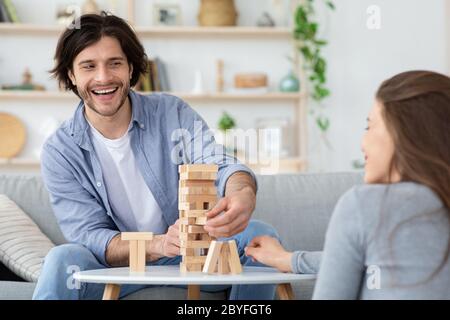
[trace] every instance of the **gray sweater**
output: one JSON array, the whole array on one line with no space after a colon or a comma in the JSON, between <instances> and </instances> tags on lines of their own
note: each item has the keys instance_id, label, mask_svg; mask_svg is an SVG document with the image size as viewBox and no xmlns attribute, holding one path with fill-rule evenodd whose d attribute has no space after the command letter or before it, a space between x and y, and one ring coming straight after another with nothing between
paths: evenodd
<instances>
[{"instance_id":1,"label":"gray sweater","mask_svg":"<svg viewBox=\"0 0 450 320\"><path fill-rule=\"evenodd\" d=\"M422 185L409 182L386 185L363 185L354 187L341 197L334 210L325 239L324 252L314 252L296 251L292 258L292 267L295 273L318 273L313 299L450 299L450 258L444 261L445 253L449 245L450 225L448 209L444 207L442 202L432 190ZM425 281L442 263L443 267L431 280Z\"/></svg>"}]
</instances>

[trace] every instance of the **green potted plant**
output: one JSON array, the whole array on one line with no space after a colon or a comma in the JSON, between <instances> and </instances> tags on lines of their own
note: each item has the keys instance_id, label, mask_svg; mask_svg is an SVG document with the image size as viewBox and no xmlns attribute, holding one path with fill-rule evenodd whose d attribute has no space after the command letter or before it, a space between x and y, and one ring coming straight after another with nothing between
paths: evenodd
<instances>
[{"instance_id":1,"label":"green potted plant","mask_svg":"<svg viewBox=\"0 0 450 320\"><path fill-rule=\"evenodd\" d=\"M311 109L312 116L315 116L315 121L322 134L325 134L330 125L330 119L321 112L322 107L321 102L330 95L330 91L326 85L326 80L327 62L323 56L321 50L327 43L327 41L318 37L319 23L314 20L315 13L314 4L314 0L306 0L296 6L295 12L293 36L295 40L297 48L303 57L303 64L306 74L306 78L309 83L311 97L318 107L318 110ZM320 0L325 2L326 6L332 10L336 9L332 1L326 0Z\"/></svg>"},{"instance_id":2,"label":"green potted plant","mask_svg":"<svg viewBox=\"0 0 450 320\"><path fill-rule=\"evenodd\" d=\"M235 137L229 133L227 135L227 130L229 130L235 128L236 124L234 118L230 116L227 112L223 112L222 115L219 120L218 125L219 130L222 132L223 136L223 143L228 153L229 152L233 152L233 154L236 150L236 146L231 147L233 143L229 140Z\"/></svg>"}]
</instances>

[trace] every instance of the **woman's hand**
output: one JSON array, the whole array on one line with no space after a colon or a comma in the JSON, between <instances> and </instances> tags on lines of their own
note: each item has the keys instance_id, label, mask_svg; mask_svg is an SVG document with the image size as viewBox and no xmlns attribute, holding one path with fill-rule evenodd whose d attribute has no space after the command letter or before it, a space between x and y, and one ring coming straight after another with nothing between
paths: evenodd
<instances>
[{"instance_id":1,"label":"woman's hand","mask_svg":"<svg viewBox=\"0 0 450 320\"><path fill-rule=\"evenodd\" d=\"M269 266L274 267L283 272L292 272L291 265L291 261L292 253L285 250L277 239L267 236L260 236L254 238L248 245L245 249L245 255L251 257L255 260L261 263Z\"/></svg>"}]
</instances>

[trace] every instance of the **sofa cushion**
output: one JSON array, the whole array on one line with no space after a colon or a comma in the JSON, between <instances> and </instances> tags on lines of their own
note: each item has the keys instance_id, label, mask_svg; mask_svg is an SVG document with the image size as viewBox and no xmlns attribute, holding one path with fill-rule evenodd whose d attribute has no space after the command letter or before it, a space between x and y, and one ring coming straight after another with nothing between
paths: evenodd
<instances>
[{"instance_id":1,"label":"sofa cushion","mask_svg":"<svg viewBox=\"0 0 450 320\"><path fill-rule=\"evenodd\" d=\"M12 271L19 276L24 279L31 282L37 281L45 257L49 251L54 245L41 231L28 215L21 210L18 206L5 195L0 194L0 261Z\"/></svg>"},{"instance_id":2,"label":"sofa cushion","mask_svg":"<svg viewBox=\"0 0 450 320\"><path fill-rule=\"evenodd\" d=\"M57 245L67 243L57 223L57 221L50 204L49 195L45 187L40 174L36 173L37 174L0 174L0 194L5 194L20 207L23 211L27 213L30 217L50 240Z\"/></svg>"},{"instance_id":3,"label":"sofa cushion","mask_svg":"<svg viewBox=\"0 0 450 320\"><path fill-rule=\"evenodd\" d=\"M285 247L289 250L296 250L319 251L323 249L325 234L333 210L340 196L353 186L363 182L363 174L359 172L347 172L349 173L304 174L289 174L262 176L258 176L258 191L256 209L252 217L271 224L279 233Z\"/></svg>"}]
</instances>

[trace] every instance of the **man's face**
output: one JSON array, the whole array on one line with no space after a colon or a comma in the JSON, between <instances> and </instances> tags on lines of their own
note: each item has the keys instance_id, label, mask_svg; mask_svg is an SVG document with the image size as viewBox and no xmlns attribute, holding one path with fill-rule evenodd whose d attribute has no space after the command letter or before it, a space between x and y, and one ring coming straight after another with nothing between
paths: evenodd
<instances>
[{"instance_id":1,"label":"man's face","mask_svg":"<svg viewBox=\"0 0 450 320\"><path fill-rule=\"evenodd\" d=\"M110 117L116 114L123 105L127 98L130 88L130 80L132 72L132 66L130 67L126 57L117 39L112 37L104 36L97 42L81 51L75 58L73 64L73 72L69 72L69 76L78 91L86 106L98 114L102 116Z\"/></svg>"}]
</instances>

